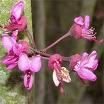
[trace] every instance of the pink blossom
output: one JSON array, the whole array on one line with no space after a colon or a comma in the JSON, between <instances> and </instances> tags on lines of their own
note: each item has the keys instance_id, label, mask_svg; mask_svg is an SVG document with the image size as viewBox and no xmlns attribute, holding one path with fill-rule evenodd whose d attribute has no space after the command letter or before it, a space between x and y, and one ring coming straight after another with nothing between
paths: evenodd
<instances>
[{"instance_id":1,"label":"pink blossom","mask_svg":"<svg viewBox=\"0 0 104 104\"><path fill-rule=\"evenodd\" d=\"M53 69L53 81L56 86L60 86L58 85L64 81L68 83L71 82L71 79L69 75L69 71L64 67L61 67L63 59L63 57L62 56L58 54L53 54L55 55L50 56L48 64L51 69Z\"/></svg>"},{"instance_id":2,"label":"pink blossom","mask_svg":"<svg viewBox=\"0 0 104 104\"><path fill-rule=\"evenodd\" d=\"M86 80L95 81L97 78L95 74L92 72L97 69L98 64L98 60L97 57L96 59L97 55L96 51L94 51L90 54L89 54L85 52L81 55L79 55L81 56L77 55L79 57L75 57L77 56L75 55L73 55L70 62L70 67L71 65L73 69L78 75L81 79Z\"/></svg>"},{"instance_id":3,"label":"pink blossom","mask_svg":"<svg viewBox=\"0 0 104 104\"><path fill-rule=\"evenodd\" d=\"M79 16L80 17L76 17L74 20L74 23L72 27L71 28L71 32L76 39L78 39L83 38L88 40L92 40L98 43L102 43L104 41L102 40L98 40L100 41L96 40L96 36L94 35L97 33L94 32L94 28L90 28L90 17L88 16L83 17Z\"/></svg>"},{"instance_id":4,"label":"pink blossom","mask_svg":"<svg viewBox=\"0 0 104 104\"><path fill-rule=\"evenodd\" d=\"M10 19L12 23L16 23L21 17L23 15L24 7L24 3L25 2L21 1L19 2L13 7L11 11L11 15Z\"/></svg>"},{"instance_id":5,"label":"pink blossom","mask_svg":"<svg viewBox=\"0 0 104 104\"><path fill-rule=\"evenodd\" d=\"M33 81L33 73L40 71L41 65L41 56L40 55L29 57L28 58L27 54L24 54L24 53L20 55L18 63L18 66L21 71L24 72L25 76L24 74L24 85L29 91L32 87Z\"/></svg>"},{"instance_id":6,"label":"pink blossom","mask_svg":"<svg viewBox=\"0 0 104 104\"><path fill-rule=\"evenodd\" d=\"M7 34L3 34L2 38L2 42L5 49L9 52L12 48L15 43L16 45L16 40L12 37Z\"/></svg>"},{"instance_id":7,"label":"pink blossom","mask_svg":"<svg viewBox=\"0 0 104 104\"><path fill-rule=\"evenodd\" d=\"M10 22L9 24L3 27L4 26L1 26L2 28L7 30L10 31L18 30L20 32L24 31L27 27L27 20L23 13L24 11L24 3L25 2L21 1L19 2L13 7L11 11Z\"/></svg>"},{"instance_id":8,"label":"pink blossom","mask_svg":"<svg viewBox=\"0 0 104 104\"><path fill-rule=\"evenodd\" d=\"M7 53L8 52L6 57L3 59L3 63L7 65L8 66L7 69L10 70L11 70L17 66L18 58L19 60L19 55L22 53L27 53L29 48L29 46L27 42L25 41L21 41L17 43L14 37L12 36L8 36L8 34L4 34L2 37L2 42L5 49L7 49Z\"/></svg>"},{"instance_id":9,"label":"pink blossom","mask_svg":"<svg viewBox=\"0 0 104 104\"><path fill-rule=\"evenodd\" d=\"M5 26L4 28L10 31L18 30L20 32L24 31L27 27L27 21L25 16L23 16L15 23L11 22L10 24Z\"/></svg>"},{"instance_id":10,"label":"pink blossom","mask_svg":"<svg viewBox=\"0 0 104 104\"><path fill-rule=\"evenodd\" d=\"M51 55L49 60L48 65L51 69L60 70L63 59L61 55L59 54L53 54L55 55Z\"/></svg>"}]
</instances>

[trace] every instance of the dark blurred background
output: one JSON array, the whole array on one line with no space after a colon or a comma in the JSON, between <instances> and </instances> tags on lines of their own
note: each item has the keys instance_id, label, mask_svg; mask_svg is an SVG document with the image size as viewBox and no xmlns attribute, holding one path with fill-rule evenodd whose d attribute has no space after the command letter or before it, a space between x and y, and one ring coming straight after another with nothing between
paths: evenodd
<instances>
[{"instance_id":1,"label":"dark blurred background","mask_svg":"<svg viewBox=\"0 0 104 104\"><path fill-rule=\"evenodd\" d=\"M73 38L71 38L70 37L65 39L47 52L50 53L59 53L66 56L70 56L76 53L81 53L85 51L90 52L93 50L97 50L99 57L99 64L98 68L96 72L98 79L96 82L90 83L86 85L81 82L77 77L75 73L71 73L72 82L68 84L65 84L65 95L63 96L59 94L58 88L56 88L52 80L52 74L50 70L48 68L45 61L44 62L42 69L40 73L36 74L35 85L35 90L32 91L31 96L32 96L29 104L104 104L104 53L104 46L95 44L95 43L84 40L76 40ZM104 38L104 0L31 0L32 4L32 14L33 26L34 38L36 41L37 46L40 50L47 46L53 42L68 31L72 25L73 21L76 16L82 16L89 15L91 18L91 26L92 26L96 29L97 35L96 33L97 38ZM34 95L35 92L35 97Z\"/></svg>"}]
</instances>

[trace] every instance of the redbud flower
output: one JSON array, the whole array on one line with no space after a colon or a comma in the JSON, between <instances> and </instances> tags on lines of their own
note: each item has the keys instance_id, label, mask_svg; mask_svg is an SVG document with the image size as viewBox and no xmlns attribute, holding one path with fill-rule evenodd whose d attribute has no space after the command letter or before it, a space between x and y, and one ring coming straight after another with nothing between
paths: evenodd
<instances>
[{"instance_id":1,"label":"redbud flower","mask_svg":"<svg viewBox=\"0 0 104 104\"><path fill-rule=\"evenodd\" d=\"M72 26L72 30L71 30L73 34L73 35L76 39L83 38L90 40L95 39L96 39L94 32L94 29L92 28L89 29L90 21L90 17L89 16L85 16L84 18L80 16L78 18L77 16L74 20L74 25Z\"/></svg>"},{"instance_id":2,"label":"redbud flower","mask_svg":"<svg viewBox=\"0 0 104 104\"><path fill-rule=\"evenodd\" d=\"M33 73L40 71L41 65L41 56L40 55L29 57L26 55L28 54L24 54L24 53L20 55L18 63L18 66L21 71L24 72L24 85L29 91L32 87L33 81L34 80L33 77Z\"/></svg>"},{"instance_id":3,"label":"redbud flower","mask_svg":"<svg viewBox=\"0 0 104 104\"><path fill-rule=\"evenodd\" d=\"M63 60L62 56L58 54L53 54L55 55L50 56L48 64L51 69L53 69L53 80L55 85L58 86L60 86L58 85L64 81L68 83L71 82L71 79L69 75L69 71L64 67L61 67L61 65Z\"/></svg>"},{"instance_id":4,"label":"redbud flower","mask_svg":"<svg viewBox=\"0 0 104 104\"><path fill-rule=\"evenodd\" d=\"M24 31L27 27L27 22L26 18L23 14L24 10L24 3L25 2L21 1L19 2L13 7L11 11L10 22L9 24L3 27L1 27L10 31L18 30L20 32Z\"/></svg>"},{"instance_id":5,"label":"redbud flower","mask_svg":"<svg viewBox=\"0 0 104 104\"><path fill-rule=\"evenodd\" d=\"M19 2L13 7L11 11L11 15L10 19L12 23L16 23L21 17L23 15L24 7L24 3L25 2L21 1Z\"/></svg>"},{"instance_id":6,"label":"redbud flower","mask_svg":"<svg viewBox=\"0 0 104 104\"><path fill-rule=\"evenodd\" d=\"M27 53L29 48L29 46L27 42L25 41L21 41L17 43L14 37L12 36L8 36L8 34L4 34L2 38L2 42L5 49L7 49L8 54L7 55L3 60L4 61L2 62L8 66L7 69L10 70L16 67L17 66L18 58L19 60L19 55L22 53Z\"/></svg>"},{"instance_id":7,"label":"redbud flower","mask_svg":"<svg viewBox=\"0 0 104 104\"><path fill-rule=\"evenodd\" d=\"M58 54L53 54L55 55L51 55L49 60L48 64L51 69L60 70L61 69L61 65L63 60L63 57L62 56Z\"/></svg>"},{"instance_id":8,"label":"redbud flower","mask_svg":"<svg viewBox=\"0 0 104 104\"><path fill-rule=\"evenodd\" d=\"M85 80L94 81L97 79L96 75L92 72L97 69L98 64L98 60L97 57L96 59L97 55L96 51L94 51L90 54L89 54L85 52L81 55L73 55L71 58L70 65L73 69L78 75L81 79Z\"/></svg>"},{"instance_id":9,"label":"redbud flower","mask_svg":"<svg viewBox=\"0 0 104 104\"><path fill-rule=\"evenodd\" d=\"M22 16L16 23L12 23L12 21L8 26L7 24L4 28L10 31L18 30L20 32L24 31L27 27L27 21L25 16Z\"/></svg>"},{"instance_id":10,"label":"redbud flower","mask_svg":"<svg viewBox=\"0 0 104 104\"><path fill-rule=\"evenodd\" d=\"M94 35L97 33L94 32L94 28L90 28L90 17L88 16L83 17L79 16L80 17L76 17L74 20L74 23L72 27L71 26L71 30L70 30L72 34L76 39L80 39L83 38L88 40L92 40L98 43L102 43L104 41L102 40L96 40L96 36Z\"/></svg>"}]
</instances>

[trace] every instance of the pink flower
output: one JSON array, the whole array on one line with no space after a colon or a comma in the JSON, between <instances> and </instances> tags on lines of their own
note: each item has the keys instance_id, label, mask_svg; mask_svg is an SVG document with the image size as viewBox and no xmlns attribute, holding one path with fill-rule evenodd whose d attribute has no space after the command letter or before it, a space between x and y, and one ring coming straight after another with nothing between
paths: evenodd
<instances>
[{"instance_id":1,"label":"pink flower","mask_svg":"<svg viewBox=\"0 0 104 104\"><path fill-rule=\"evenodd\" d=\"M11 52L10 51L14 45L15 43L16 45L16 41L14 37L10 36L7 34L3 34L2 39L2 43L4 47L7 51L7 52Z\"/></svg>"},{"instance_id":2,"label":"pink flower","mask_svg":"<svg viewBox=\"0 0 104 104\"><path fill-rule=\"evenodd\" d=\"M24 3L25 2L21 1L19 2L13 7L11 11L11 15L10 19L12 23L16 23L21 17L23 15L24 7Z\"/></svg>"},{"instance_id":3,"label":"pink flower","mask_svg":"<svg viewBox=\"0 0 104 104\"><path fill-rule=\"evenodd\" d=\"M76 39L78 39L83 38L88 40L92 40L98 43L102 43L104 41L102 40L96 40L96 36L94 35L97 33L94 32L94 28L90 28L90 17L88 16L83 17L79 16L80 17L76 17L74 20L74 23L72 27L71 28L71 32Z\"/></svg>"},{"instance_id":4,"label":"pink flower","mask_svg":"<svg viewBox=\"0 0 104 104\"><path fill-rule=\"evenodd\" d=\"M24 72L25 76L24 74L24 85L29 91L32 87L33 81L34 80L33 77L33 73L40 71L41 65L41 56L40 55L29 57L28 58L27 54L24 54L24 53L20 55L18 63L18 66L21 71Z\"/></svg>"},{"instance_id":5,"label":"pink flower","mask_svg":"<svg viewBox=\"0 0 104 104\"><path fill-rule=\"evenodd\" d=\"M24 31L27 27L27 21L25 16L23 16L15 23L11 22L10 24L5 26L4 28L10 31L18 30L20 32Z\"/></svg>"},{"instance_id":6,"label":"pink flower","mask_svg":"<svg viewBox=\"0 0 104 104\"><path fill-rule=\"evenodd\" d=\"M53 54L55 55L51 55L49 60L48 64L51 69L53 69L57 70L57 71L61 69L61 65L63 60L62 56L58 54Z\"/></svg>"},{"instance_id":7,"label":"pink flower","mask_svg":"<svg viewBox=\"0 0 104 104\"><path fill-rule=\"evenodd\" d=\"M95 81L97 78L95 74L92 72L95 71L97 68L98 64L98 60L97 57L96 59L97 55L96 51L93 51L89 56L89 54L85 52L81 55L73 55L71 58L70 65L73 69L78 75L81 79L86 80Z\"/></svg>"},{"instance_id":8,"label":"pink flower","mask_svg":"<svg viewBox=\"0 0 104 104\"><path fill-rule=\"evenodd\" d=\"M23 13L24 11L24 3L25 2L21 1L19 2L13 7L11 11L10 22L9 24L3 27L1 28L3 28L10 31L18 30L20 32L24 31L27 27L27 20Z\"/></svg>"},{"instance_id":9,"label":"pink flower","mask_svg":"<svg viewBox=\"0 0 104 104\"><path fill-rule=\"evenodd\" d=\"M55 55L50 56L48 64L51 69L53 69L53 80L55 85L58 86L60 86L58 85L64 81L68 83L71 82L71 79L69 75L69 71L64 67L61 67L61 65L63 60L62 56L58 54L53 54Z\"/></svg>"},{"instance_id":10,"label":"pink flower","mask_svg":"<svg viewBox=\"0 0 104 104\"><path fill-rule=\"evenodd\" d=\"M27 42L25 41L20 41L17 43L14 36L8 36L8 34L4 34L2 37L2 42L5 49L7 49L8 54L7 55L3 60L3 63L7 65L8 66L7 69L10 70L11 70L17 66L18 58L19 60L19 55L22 53L27 53L29 48L29 46Z\"/></svg>"}]
</instances>

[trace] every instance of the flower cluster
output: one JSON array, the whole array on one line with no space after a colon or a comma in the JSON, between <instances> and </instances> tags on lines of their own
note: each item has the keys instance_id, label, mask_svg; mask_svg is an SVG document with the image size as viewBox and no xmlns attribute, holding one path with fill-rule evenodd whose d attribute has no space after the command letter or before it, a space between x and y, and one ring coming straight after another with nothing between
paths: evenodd
<instances>
[{"instance_id":1,"label":"flower cluster","mask_svg":"<svg viewBox=\"0 0 104 104\"><path fill-rule=\"evenodd\" d=\"M10 17L9 19L10 21L8 25L1 27L4 29L4 33L2 35L2 43L4 47L7 51L7 55L5 57L2 61L7 67L8 70L11 71L15 68L23 72L24 76L24 85L26 89L30 90L32 87L34 79L34 74L42 69L42 59L48 59L48 64L49 70L50 68L53 73L53 81L55 85L56 86L61 88L63 90L64 82L69 83L71 82L70 72L69 69L71 69L71 72L75 72L81 80L86 81L96 81L97 77L94 73L98 66L98 62L97 53L95 50L93 51L89 54L86 52L85 52L81 54L76 54L69 57L66 57L61 55L57 53L49 54L46 53L47 50L51 48L63 39L67 37L68 36L72 36L76 38L77 39L83 38L89 40L93 40L100 43L102 42L102 40L99 42L96 38L95 33L93 28L89 28L90 24L90 17L88 16L82 17L80 16L75 18L74 21L74 22L69 32L64 35L56 41L47 47L42 50L41 51L30 45L27 41L23 40L22 41L19 37L20 32L24 32L27 28L27 23L26 18L24 12L24 3L25 2L21 1L14 6L13 7L10 13ZM68 62L69 66L68 67L70 68L66 68L63 63L64 61L67 62ZM32 34L28 34L26 31L26 34L30 35ZM5 31L6 29L6 33Z\"/></svg>"},{"instance_id":2,"label":"flower cluster","mask_svg":"<svg viewBox=\"0 0 104 104\"><path fill-rule=\"evenodd\" d=\"M41 57L40 55L36 55L32 56L29 49L30 46L28 42L24 40L19 39L19 36L20 32L24 32L26 30L27 26L27 22L26 18L24 14L24 3L25 2L21 1L19 2L14 6L13 7L10 13L10 19L9 17L10 23L2 28L7 31L3 33L2 36L2 42L3 46L6 50L7 51L7 55L5 57L2 61L7 67L8 71L12 71L15 68L17 68L24 73L24 85L28 90L32 88L33 80L34 80L33 75L34 73L39 71L41 67Z\"/></svg>"}]
</instances>

